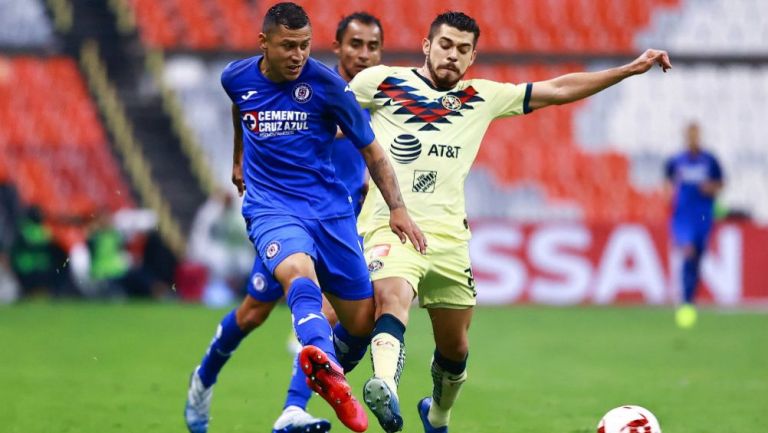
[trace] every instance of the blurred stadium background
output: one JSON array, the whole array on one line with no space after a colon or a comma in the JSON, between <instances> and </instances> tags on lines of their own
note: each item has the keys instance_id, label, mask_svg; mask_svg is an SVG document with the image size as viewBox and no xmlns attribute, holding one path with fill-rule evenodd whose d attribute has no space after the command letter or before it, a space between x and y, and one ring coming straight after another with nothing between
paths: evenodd
<instances>
[{"instance_id":1,"label":"blurred stadium background","mask_svg":"<svg viewBox=\"0 0 768 433\"><path fill-rule=\"evenodd\" d=\"M693 120L701 124L704 144L722 160L727 183L718 203L718 226L704 265L703 303L723 307L759 307L768 304L768 140L768 2L761 0L409 0L331 2L302 0L314 24L313 55L333 65L331 43L339 18L362 9L381 18L385 31L384 63L420 65L420 42L435 14L451 8L465 11L480 22L479 56L469 75L511 82L535 81L578 70L594 70L628 61L649 46L669 50L674 68L668 75L654 70L579 103L496 122L489 131L467 183L467 202L474 234L472 251L481 304L673 304L677 298L676 262L667 234L668 198L663 189L662 165L666 157L683 148L684 125ZM0 303L48 297L118 300L129 297L198 302L213 306L231 305L242 293L253 256L230 182L232 144L229 102L218 81L225 63L255 53L262 15L273 1L243 0L0 0ZM194 363L220 313L193 312L204 321L183 362ZM0 309L9 326L36 309L25 305ZM101 320L91 307L76 307L71 313ZM62 309L43 307L45 321ZM753 322L765 331L765 315ZM746 338L744 348L760 339L754 335ZM764 378L752 391L767 390ZM766 360L764 352L749 359Z\"/></svg>"},{"instance_id":2,"label":"blurred stadium background","mask_svg":"<svg viewBox=\"0 0 768 433\"><path fill-rule=\"evenodd\" d=\"M447 8L466 10L481 23L480 56L470 75L515 82L545 79L568 71L597 69L630 59L647 46L669 50L675 66L673 74L652 73L626 82L587 101L495 123L488 133L467 186L468 207L475 231L473 252L482 302L607 303L625 299L664 304L675 300L674 256L669 254L666 226L668 199L663 190L663 159L683 147L683 127L692 120L702 124L704 143L723 161L728 183L717 205L722 222L705 265L705 298L720 305L756 304L768 300L768 284L759 267L768 260L764 245L768 238L768 151L763 124L768 115L768 4L759 0L614 0L420 1L416 14L410 1L304 2L314 24L313 54L334 64L330 47L338 18L354 10L366 10L382 18L386 34L384 62L395 64L421 64L420 41L434 14ZM219 73L227 62L256 52L258 23L271 2L238 0L0 0L0 178L3 184L3 255L13 255L14 233L23 233L26 209L35 207L58 252L48 267L57 270L66 261L69 272L59 272L56 292L107 296L126 291L92 281L110 279L139 288L129 289L130 294L166 297L173 282L181 295L193 299L222 275L230 287L241 286L252 254L224 203L230 193L231 129L228 101L219 84ZM98 236L101 253L88 238L116 228L116 236ZM209 230L221 212L230 216L212 235ZM96 261L106 276L93 276L89 266ZM210 196L210 202L195 226L195 216Z\"/></svg>"}]
</instances>

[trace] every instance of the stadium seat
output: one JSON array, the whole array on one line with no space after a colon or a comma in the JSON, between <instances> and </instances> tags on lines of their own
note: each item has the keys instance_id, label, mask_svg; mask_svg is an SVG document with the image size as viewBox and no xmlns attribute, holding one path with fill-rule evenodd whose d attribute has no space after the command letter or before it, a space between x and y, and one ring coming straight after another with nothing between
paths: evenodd
<instances>
[{"instance_id":1,"label":"stadium seat","mask_svg":"<svg viewBox=\"0 0 768 433\"><path fill-rule=\"evenodd\" d=\"M416 4L411 0L358 0L352 8L347 2L298 1L307 11L313 26L313 48L330 50L337 23L343 16L353 11L368 11L381 19L385 32L385 45L389 50L417 52L433 18L446 10L461 10L476 18L481 28L483 50L497 52L547 52L628 53L634 51L634 34L648 26L655 8L673 8L677 2L670 0L543 0L539 1L521 0L498 1L480 0L421 0ZM181 0L130 0L143 41L153 47L191 49L210 51L223 48L251 51L257 49L258 24L273 2L250 2L246 0L185 0L183 8Z\"/></svg>"},{"instance_id":2,"label":"stadium seat","mask_svg":"<svg viewBox=\"0 0 768 433\"><path fill-rule=\"evenodd\" d=\"M0 57L0 64L8 68L7 78L0 77L0 121L3 125L0 134L1 165L6 168L24 203L41 207L51 221L61 218L86 218L97 209L115 210L134 205L128 188L110 151L98 115L74 60L63 57L40 58L27 56L14 57ZM76 238L80 230L57 230L53 232L63 237L60 241L64 243ZM46 95L45 100L34 95Z\"/></svg>"}]
</instances>

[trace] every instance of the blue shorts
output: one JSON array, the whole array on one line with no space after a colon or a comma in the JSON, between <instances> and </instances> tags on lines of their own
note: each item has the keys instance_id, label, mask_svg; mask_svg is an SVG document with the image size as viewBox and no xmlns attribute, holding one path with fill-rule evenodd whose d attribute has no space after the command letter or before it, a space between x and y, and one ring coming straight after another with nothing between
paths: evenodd
<instances>
[{"instance_id":1,"label":"blue shorts","mask_svg":"<svg viewBox=\"0 0 768 433\"><path fill-rule=\"evenodd\" d=\"M307 219L303 220L293 216L284 215L252 217L247 220L248 234L258 254L254 267L248 293L258 300L269 302L277 300L284 293L273 277L275 268L288 256L298 253L304 253L312 257L319 282L323 291L345 300L358 300L373 297L373 290L356 227L356 221L353 216L320 220ZM259 275L264 275L263 284ZM275 288L279 289L279 297Z\"/></svg>"},{"instance_id":2,"label":"blue shorts","mask_svg":"<svg viewBox=\"0 0 768 433\"><path fill-rule=\"evenodd\" d=\"M691 246L695 247L698 252L703 252L706 248L713 224L709 221L698 223L692 223L686 220L674 219L671 222L671 230L675 244L680 247Z\"/></svg>"}]
</instances>

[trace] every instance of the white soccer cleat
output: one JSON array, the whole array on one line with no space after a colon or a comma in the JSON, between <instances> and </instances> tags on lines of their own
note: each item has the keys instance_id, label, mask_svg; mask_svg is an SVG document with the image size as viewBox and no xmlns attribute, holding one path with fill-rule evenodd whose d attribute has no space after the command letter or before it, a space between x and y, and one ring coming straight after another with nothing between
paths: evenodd
<instances>
[{"instance_id":1,"label":"white soccer cleat","mask_svg":"<svg viewBox=\"0 0 768 433\"><path fill-rule=\"evenodd\" d=\"M323 419L314 417L301 408L296 406L290 406L286 408L275 422L273 428L273 433L325 433L329 431L331 427L330 421Z\"/></svg>"},{"instance_id":2,"label":"white soccer cleat","mask_svg":"<svg viewBox=\"0 0 768 433\"><path fill-rule=\"evenodd\" d=\"M394 433L403 430L403 421L400 410L397 394L391 390L384 380L376 377L372 377L365 383L363 392L364 400L368 407L378 420L383 430L388 433Z\"/></svg>"},{"instance_id":3,"label":"white soccer cleat","mask_svg":"<svg viewBox=\"0 0 768 433\"><path fill-rule=\"evenodd\" d=\"M189 386L185 410L185 422L190 433L207 433L210 414L210 410L213 388L213 386L206 388L203 384L199 376L198 371L200 367L198 366L192 374L190 378Z\"/></svg>"}]
</instances>

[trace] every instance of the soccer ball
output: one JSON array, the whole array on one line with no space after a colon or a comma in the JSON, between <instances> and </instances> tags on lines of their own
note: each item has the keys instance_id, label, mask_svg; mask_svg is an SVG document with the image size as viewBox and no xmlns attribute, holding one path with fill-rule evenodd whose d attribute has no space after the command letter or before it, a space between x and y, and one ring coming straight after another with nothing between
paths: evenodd
<instances>
[{"instance_id":1,"label":"soccer ball","mask_svg":"<svg viewBox=\"0 0 768 433\"><path fill-rule=\"evenodd\" d=\"M659 423L654 415L648 410L642 407L633 405L625 405L613 409L606 413L600 421L597 427L597 433L662 433Z\"/></svg>"}]
</instances>

